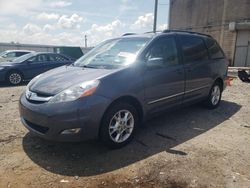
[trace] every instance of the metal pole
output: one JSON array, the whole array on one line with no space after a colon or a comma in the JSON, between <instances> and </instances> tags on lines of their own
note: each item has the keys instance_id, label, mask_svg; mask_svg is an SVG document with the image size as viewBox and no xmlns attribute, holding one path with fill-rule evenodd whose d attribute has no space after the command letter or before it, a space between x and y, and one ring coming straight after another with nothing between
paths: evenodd
<instances>
[{"instance_id":1,"label":"metal pole","mask_svg":"<svg viewBox=\"0 0 250 188\"><path fill-rule=\"evenodd\" d=\"M158 0L155 0L155 4L154 13L154 19L153 32L155 33L156 32L157 20L157 15L158 9L157 11L158 7Z\"/></svg>"},{"instance_id":2,"label":"metal pole","mask_svg":"<svg viewBox=\"0 0 250 188\"><path fill-rule=\"evenodd\" d=\"M87 48L87 35L85 35L85 48Z\"/></svg>"}]
</instances>

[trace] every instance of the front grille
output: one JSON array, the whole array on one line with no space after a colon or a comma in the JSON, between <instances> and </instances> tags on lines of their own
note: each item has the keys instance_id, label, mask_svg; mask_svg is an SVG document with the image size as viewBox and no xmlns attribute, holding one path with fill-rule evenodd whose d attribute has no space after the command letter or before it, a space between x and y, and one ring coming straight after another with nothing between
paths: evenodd
<instances>
[{"instance_id":1,"label":"front grille","mask_svg":"<svg viewBox=\"0 0 250 188\"><path fill-rule=\"evenodd\" d=\"M25 96L26 94L26 99L30 102L39 104L42 103L48 102L52 97L52 96L45 95L40 93L36 93L28 90L26 90Z\"/></svg>"},{"instance_id":2,"label":"front grille","mask_svg":"<svg viewBox=\"0 0 250 188\"><path fill-rule=\"evenodd\" d=\"M48 127L44 127L33 123L29 121L24 119L25 123L31 128L34 130L35 130L43 134L47 133L49 129Z\"/></svg>"},{"instance_id":3,"label":"front grille","mask_svg":"<svg viewBox=\"0 0 250 188\"><path fill-rule=\"evenodd\" d=\"M25 98L31 103L36 104L42 104L47 102L41 101L36 101Z\"/></svg>"}]
</instances>

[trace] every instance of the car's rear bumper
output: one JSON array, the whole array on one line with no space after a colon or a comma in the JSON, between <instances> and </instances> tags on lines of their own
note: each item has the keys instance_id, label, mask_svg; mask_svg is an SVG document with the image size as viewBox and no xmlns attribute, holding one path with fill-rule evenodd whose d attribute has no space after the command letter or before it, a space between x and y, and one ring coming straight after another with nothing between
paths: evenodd
<instances>
[{"instance_id":1,"label":"car's rear bumper","mask_svg":"<svg viewBox=\"0 0 250 188\"><path fill-rule=\"evenodd\" d=\"M40 104L36 104L31 102L26 99L25 95L22 95L20 99L19 108L21 119L22 122L27 129L34 134L45 139L57 141L79 141L96 138L98 136L99 128L100 123L103 115L107 107L110 103L110 100L104 97L98 96L93 96L83 99L71 102L54 104L44 103ZM75 128L81 128L80 132L76 133L68 134L62 134L63 130L73 129Z\"/></svg>"}]
</instances>

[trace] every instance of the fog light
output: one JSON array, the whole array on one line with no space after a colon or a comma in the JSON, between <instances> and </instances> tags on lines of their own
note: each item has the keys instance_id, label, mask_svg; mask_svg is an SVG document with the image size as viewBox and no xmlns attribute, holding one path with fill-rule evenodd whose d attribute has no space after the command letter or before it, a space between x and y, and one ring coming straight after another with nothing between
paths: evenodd
<instances>
[{"instance_id":1,"label":"fog light","mask_svg":"<svg viewBox=\"0 0 250 188\"><path fill-rule=\"evenodd\" d=\"M61 134L76 134L80 132L81 128L74 128L72 129L68 129L61 132Z\"/></svg>"}]
</instances>

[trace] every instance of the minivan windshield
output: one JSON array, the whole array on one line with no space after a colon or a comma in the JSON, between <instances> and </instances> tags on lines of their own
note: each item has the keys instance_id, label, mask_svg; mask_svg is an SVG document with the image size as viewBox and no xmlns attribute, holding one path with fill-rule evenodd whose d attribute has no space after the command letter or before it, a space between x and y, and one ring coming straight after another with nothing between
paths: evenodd
<instances>
[{"instance_id":1,"label":"minivan windshield","mask_svg":"<svg viewBox=\"0 0 250 188\"><path fill-rule=\"evenodd\" d=\"M132 37L130 38L125 38L113 39L103 42L81 58L74 63L74 66L92 68L114 69L134 63L135 60L139 51L149 42L150 38L136 37Z\"/></svg>"},{"instance_id":2,"label":"minivan windshield","mask_svg":"<svg viewBox=\"0 0 250 188\"><path fill-rule=\"evenodd\" d=\"M28 54L21 56L13 60L12 62L17 63L21 63L27 60L35 55L34 53L28 53Z\"/></svg>"}]
</instances>

